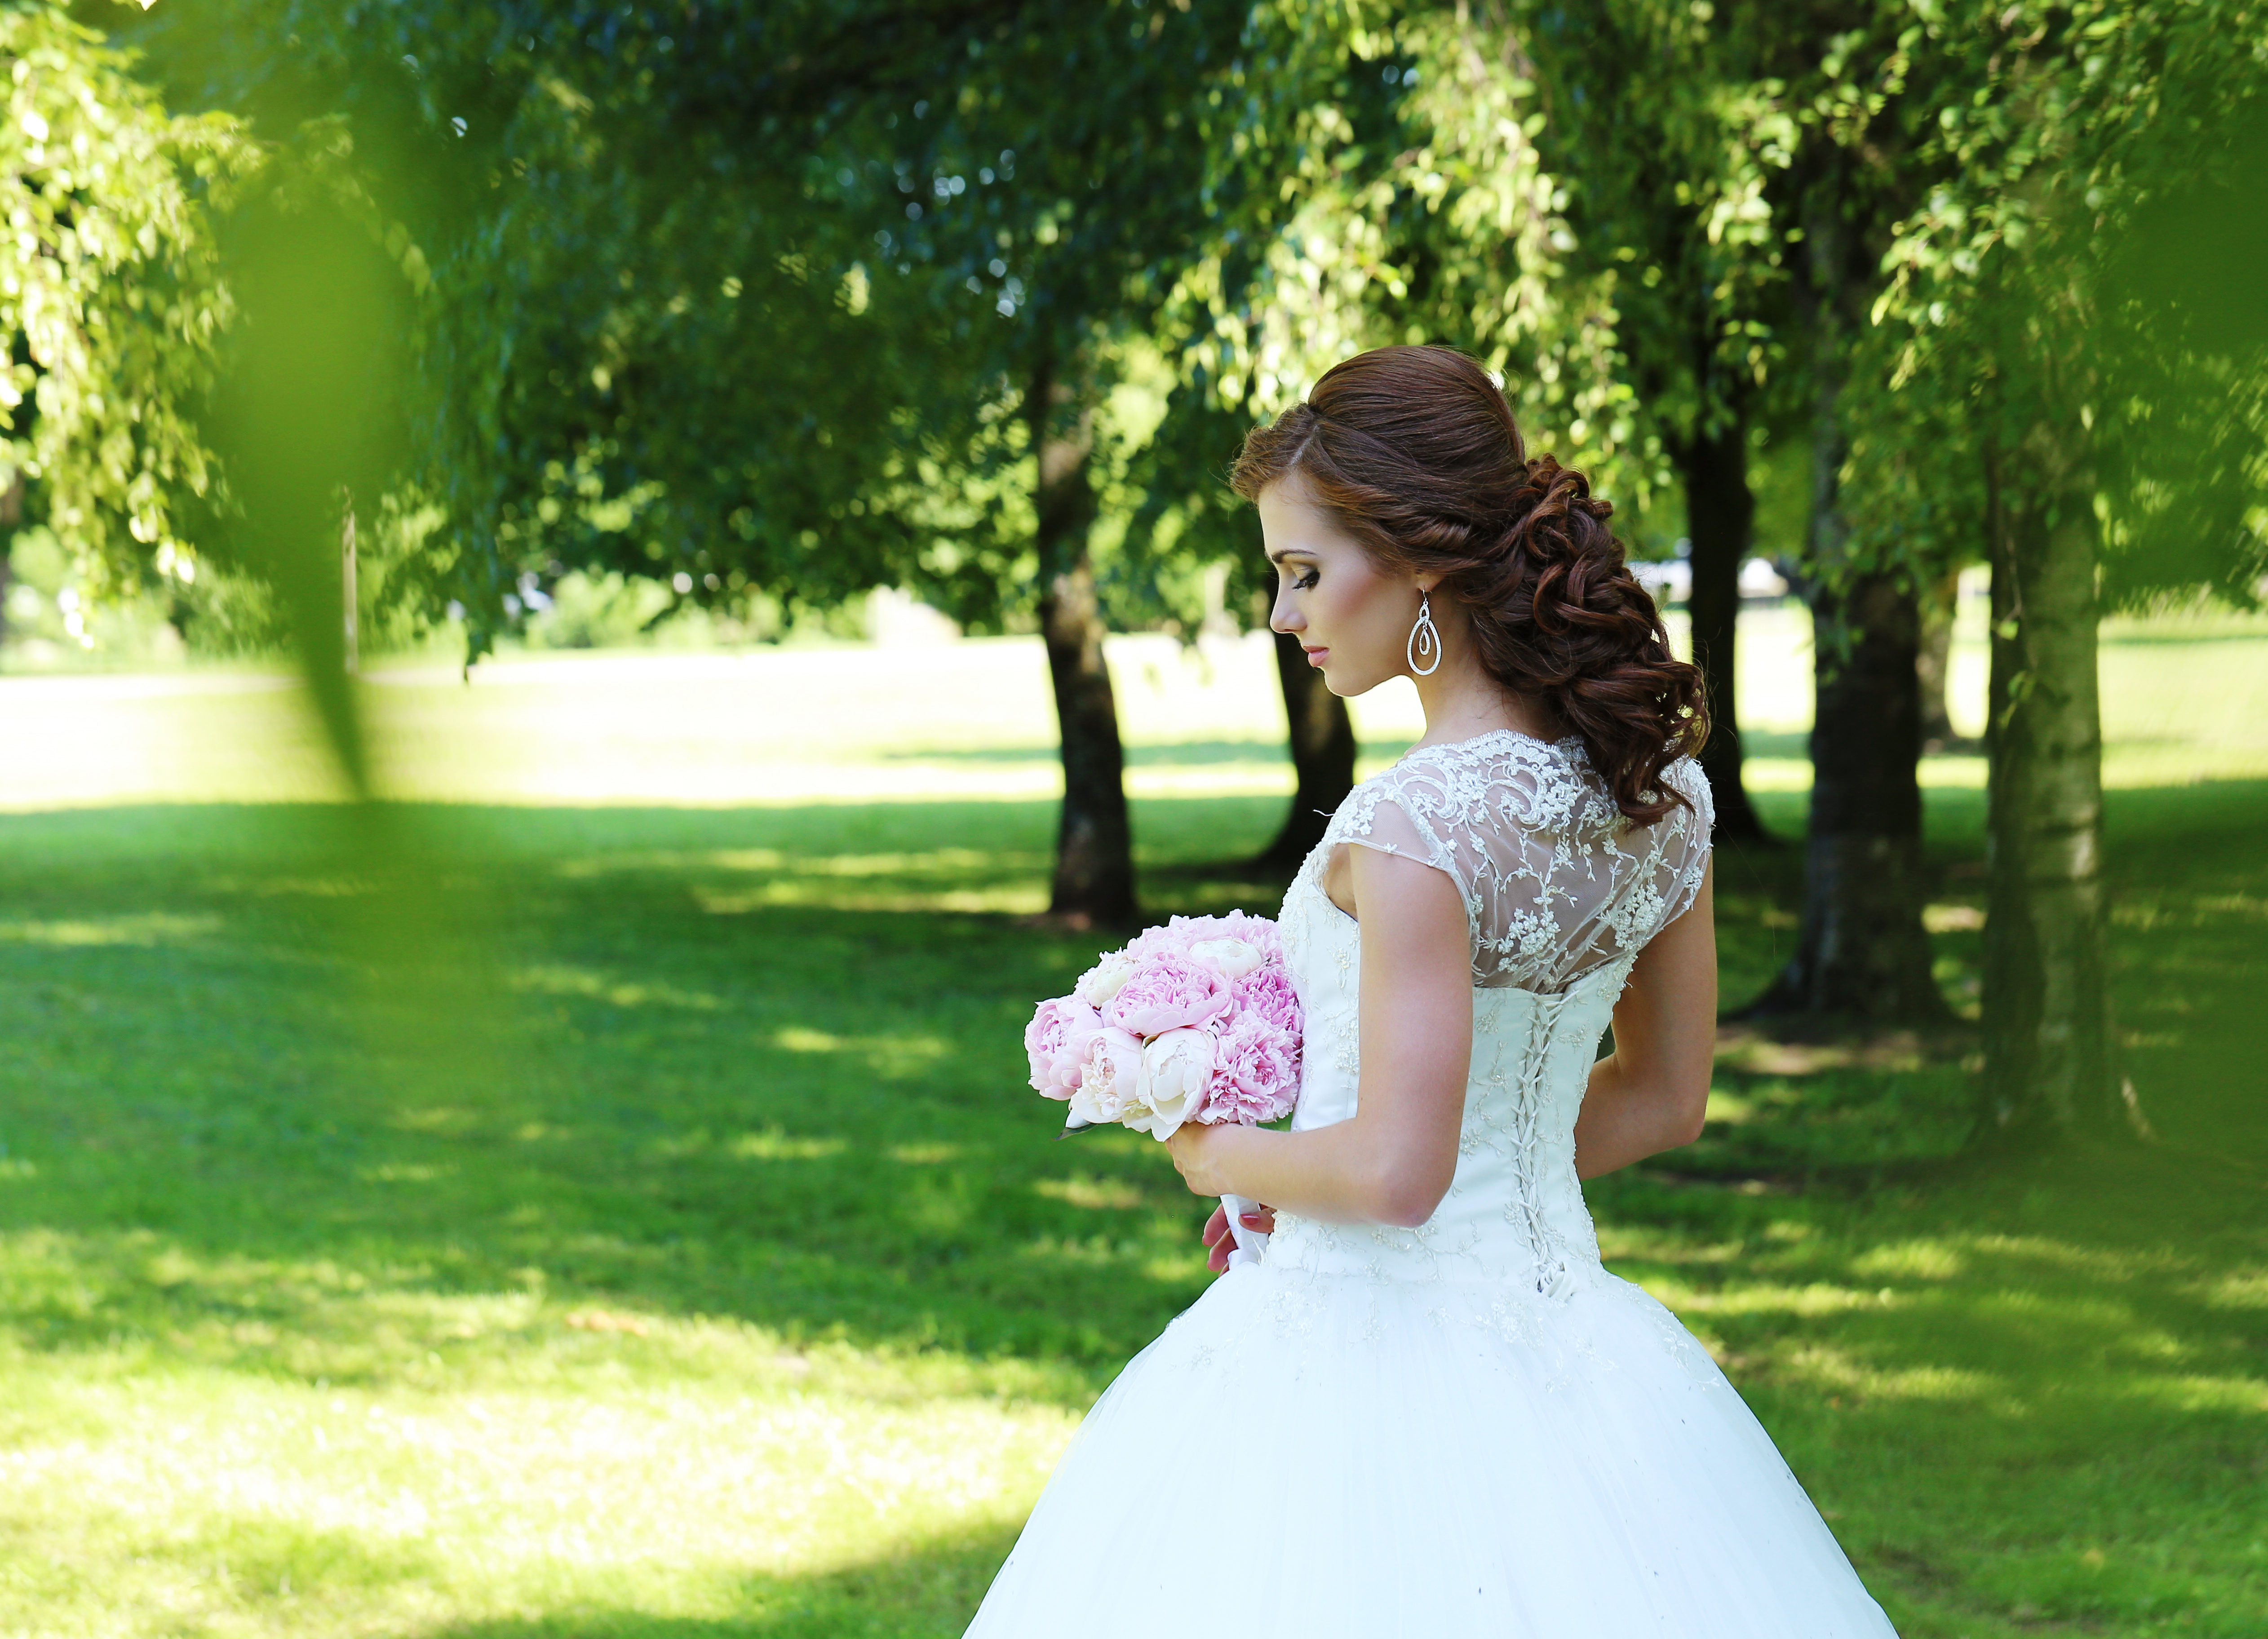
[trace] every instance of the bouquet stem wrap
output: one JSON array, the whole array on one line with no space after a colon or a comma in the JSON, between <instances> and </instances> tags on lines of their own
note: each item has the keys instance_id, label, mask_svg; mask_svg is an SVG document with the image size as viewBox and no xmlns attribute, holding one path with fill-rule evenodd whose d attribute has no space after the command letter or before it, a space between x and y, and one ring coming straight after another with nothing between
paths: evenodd
<instances>
[{"instance_id":1,"label":"bouquet stem wrap","mask_svg":"<svg viewBox=\"0 0 2268 1639\"><path fill-rule=\"evenodd\" d=\"M1258 1262L1264 1257L1269 1239L1267 1233L1245 1227L1241 1221L1243 1215L1256 1210L1256 1203L1233 1193L1220 1198L1233 1246L1227 1259L1227 1268L1232 1270L1247 1264Z\"/></svg>"}]
</instances>

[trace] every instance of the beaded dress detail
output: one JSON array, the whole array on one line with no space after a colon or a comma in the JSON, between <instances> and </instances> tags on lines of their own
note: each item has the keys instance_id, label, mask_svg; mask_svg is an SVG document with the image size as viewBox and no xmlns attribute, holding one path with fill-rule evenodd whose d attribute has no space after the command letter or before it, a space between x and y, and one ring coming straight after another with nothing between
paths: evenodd
<instances>
[{"instance_id":1,"label":"beaded dress detail","mask_svg":"<svg viewBox=\"0 0 2268 1639\"><path fill-rule=\"evenodd\" d=\"M1883 1639L1893 1633L1783 1459L1707 1354L1660 1303L1605 1269L1574 1169L1573 1126L1602 1037L1640 949L1693 902L1707 864L1712 805L1705 779L1689 760L1664 775L1687 804L1643 828L1626 825L1575 738L1552 744L1507 731L1416 751L1351 794L1285 893L1279 926L1306 1017L1305 1072L1294 1128L1323 1127L1354 1115L1359 1083L1359 925L1326 895L1325 873L1342 848L1366 847L1413 857L1451 876L1465 902L1473 954L1474 1037L1456 1173L1438 1210L1416 1230L1279 1216L1264 1260L1223 1276L1122 1373L1086 1419L968 1631L972 1639L1145 1636L1196 1628L1251 1639L1521 1638Z\"/></svg>"}]
</instances>

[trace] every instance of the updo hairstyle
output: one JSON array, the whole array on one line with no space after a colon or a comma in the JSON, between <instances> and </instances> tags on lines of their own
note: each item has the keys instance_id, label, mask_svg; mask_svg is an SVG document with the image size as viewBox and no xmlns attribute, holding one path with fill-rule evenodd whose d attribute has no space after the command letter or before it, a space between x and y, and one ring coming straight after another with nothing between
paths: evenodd
<instances>
[{"instance_id":1,"label":"updo hairstyle","mask_svg":"<svg viewBox=\"0 0 2268 1639\"><path fill-rule=\"evenodd\" d=\"M1248 501L1295 469L1303 474L1314 499L1383 564L1409 574L1440 574L1439 592L1466 608L1481 665L1509 690L1543 700L1580 739L1622 812L1634 824L1651 824L1687 800L1660 778L1669 762L1704 744L1709 727L1699 669L1674 658L1656 604L1627 568L1624 549L1608 526L1611 504L1590 495L1587 479L1546 455L1529 462L1506 399L1476 361L1446 346L1393 346L1364 352L1333 367L1303 401L1248 435L1230 476L1234 491Z\"/></svg>"}]
</instances>

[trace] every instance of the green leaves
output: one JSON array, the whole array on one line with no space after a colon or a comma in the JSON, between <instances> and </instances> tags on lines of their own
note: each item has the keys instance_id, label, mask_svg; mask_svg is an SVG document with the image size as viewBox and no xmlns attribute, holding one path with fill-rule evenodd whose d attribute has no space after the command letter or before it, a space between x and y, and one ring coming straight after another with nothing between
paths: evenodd
<instances>
[{"instance_id":1,"label":"green leaves","mask_svg":"<svg viewBox=\"0 0 2268 1639\"><path fill-rule=\"evenodd\" d=\"M87 566L96 588L193 561L180 515L212 494L218 478L195 419L195 403L214 381L217 340L232 316L211 222L259 158L241 128L225 117L170 117L152 93L129 75L129 62L52 5L0 9L0 62L7 65L0 125L0 484L20 473L33 511Z\"/></svg>"},{"instance_id":2,"label":"green leaves","mask_svg":"<svg viewBox=\"0 0 2268 1639\"><path fill-rule=\"evenodd\" d=\"M1874 389L1860 409L1879 429L1853 472L1877 535L1933 533L1961 520L1918 510L1920 490L1895 472L1925 442L2013 448L2052 425L2067 445L2090 452L2092 469L2072 481L2102 494L2112 596L2129 599L2184 585L2213 584L2247 599L2268 546L2256 515L2264 475L2248 454L2268 432L2256 382L2268 356L2247 303L2202 291L2194 311L2174 285L2257 278L2237 246L2248 220L2235 180L2254 174L2233 158L2268 89L2268 68L2254 48L2268 18L2255 0L2109 0L2082 6L1963 4L1934 9L1926 43L1901 36L1901 92L1882 123L1904 134L1909 208L1889 243L1868 349Z\"/></svg>"},{"instance_id":3,"label":"green leaves","mask_svg":"<svg viewBox=\"0 0 2268 1639\"><path fill-rule=\"evenodd\" d=\"M137 419L126 406L188 405L209 384L228 306L209 217L263 162L358 222L410 292L407 493L441 518L398 581L429 607L460 604L480 644L511 623L516 587L579 567L651 577L685 599L727 601L758 585L814 604L909 580L981 626L1007 619L1031 594L1028 451L1017 401L1044 365L1101 405L1133 360L1165 360L1166 419L1096 461L1135 514L1123 584L1189 584L1191 565L1239 547L1215 481L1242 430L1358 348L1416 337L1464 345L1504 372L1528 425L1629 505L1668 480L1665 451L1734 415L1792 416L1813 358L1791 343L1809 201L1842 177L1852 246L1867 299L1847 325L1853 550L1926 555L1961 540L1982 499L1931 452L1986 436L1983 397L2010 406L2011 369L2059 360L2033 395L2132 424L2090 354L2102 262L2144 202L2204 151L2259 69L2223 42L2257 34L2258 0L2099 0L2082 5L1861 0L1822 18L1765 5L1604 0L1581 7L1036 4L1014 12L777 0L699 6L408 0L383 8L219 0L136 26L180 101L221 102L295 138L267 157L231 121L173 121L128 81L94 101L136 113L104 142L165 164L88 219L72 298L117 319L58 326L7 371L18 460L77 464L57 498L85 537L127 529L127 563L181 533L177 497L217 489L186 411ZM119 61L42 11L8 15L88 68L120 79ZM58 94L31 111L59 131L81 104ZM0 143L30 144L13 102Z\"/></svg>"}]
</instances>

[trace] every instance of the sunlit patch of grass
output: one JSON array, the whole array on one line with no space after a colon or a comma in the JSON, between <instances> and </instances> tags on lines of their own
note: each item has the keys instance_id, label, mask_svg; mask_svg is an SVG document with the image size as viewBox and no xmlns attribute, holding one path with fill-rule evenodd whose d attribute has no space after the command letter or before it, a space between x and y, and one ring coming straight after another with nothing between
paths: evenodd
<instances>
[{"instance_id":1,"label":"sunlit patch of grass","mask_svg":"<svg viewBox=\"0 0 2268 1639\"><path fill-rule=\"evenodd\" d=\"M513 988L532 994L596 999L619 1008L657 1006L714 1011L727 1005L719 996L704 991L619 981L598 972L548 965L525 969L513 976Z\"/></svg>"},{"instance_id":2,"label":"sunlit patch of grass","mask_svg":"<svg viewBox=\"0 0 2268 1639\"><path fill-rule=\"evenodd\" d=\"M2268 1390L2257 1376L2150 1375L2138 1372L2125 1389L2129 1398L2154 1402L2160 1408L2178 1414L2218 1413L2245 1415L2268 1414ZM2256 1453L2256 1466L2268 1467Z\"/></svg>"},{"instance_id":3,"label":"sunlit patch of grass","mask_svg":"<svg viewBox=\"0 0 2268 1639\"><path fill-rule=\"evenodd\" d=\"M863 1058L876 1076L885 1079L900 1079L919 1073L952 1051L951 1044L936 1036L921 1035L846 1037L791 1025L773 1033L772 1043L784 1052L799 1055L854 1055Z\"/></svg>"},{"instance_id":4,"label":"sunlit patch of grass","mask_svg":"<svg viewBox=\"0 0 2268 1639\"><path fill-rule=\"evenodd\" d=\"M2123 896L2110 908L2110 922L2115 928L2141 931L2193 927L2227 917L2248 922L2268 922L2268 898L2249 893L2197 894L2161 893Z\"/></svg>"},{"instance_id":5,"label":"sunlit patch of grass","mask_svg":"<svg viewBox=\"0 0 2268 1639\"><path fill-rule=\"evenodd\" d=\"M403 1108L394 1113L392 1123L406 1132L434 1134L463 1134L482 1123L481 1113L470 1108L448 1105L430 1105Z\"/></svg>"},{"instance_id":6,"label":"sunlit patch of grass","mask_svg":"<svg viewBox=\"0 0 2268 1639\"><path fill-rule=\"evenodd\" d=\"M188 942L211 935L221 924L219 916L147 913L93 919L46 920L0 919L0 941L65 948L107 946L151 946Z\"/></svg>"},{"instance_id":7,"label":"sunlit patch of grass","mask_svg":"<svg viewBox=\"0 0 2268 1639\"><path fill-rule=\"evenodd\" d=\"M41 1630L146 1631L151 1624L215 1623L248 1633L303 1633L310 1622L423 1627L444 1613L452 1624L628 1599L652 1612L682 1605L729 1613L745 1577L821 1578L866 1562L872 1542L1007 1528L1020 1515L1068 1433L1068 1414L1048 1407L947 1396L842 1394L799 1372L755 1372L743 1383L561 1383L549 1389L444 1389L406 1394L260 1384L199 1373L48 1386L46 1398L74 1432L61 1439L18 1436L0 1456L0 1540L40 1539L68 1521L86 1521L117 1545L105 1574L0 1591L0 1610L30 1592Z\"/></svg>"},{"instance_id":8,"label":"sunlit patch of grass","mask_svg":"<svg viewBox=\"0 0 2268 1639\"><path fill-rule=\"evenodd\" d=\"M792 856L779 849L722 849L695 852L687 850L613 851L603 855L563 860L552 868L563 880L580 881L637 874L659 874L675 878L706 870L741 872L768 872L791 868Z\"/></svg>"},{"instance_id":9,"label":"sunlit patch of grass","mask_svg":"<svg viewBox=\"0 0 2268 1639\"><path fill-rule=\"evenodd\" d=\"M963 1147L954 1143L933 1143L891 1146L887 1152L891 1159L908 1165L938 1165L951 1163L961 1156Z\"/></svg>"},{"instance_id":10,"label":"sunlit patch of grass","mask_svg":"<svg viewBox=\"0 0 2268 1639\"><path fill-rule=\"evenodd\" d=\"M839 1155L848 1147L846 1140L840 1138L798 1138L773 1130L762 1133L743 1134L729 1140L722 1146L727 1153L741 1158L770 1161L823 1159Z\"/></svg>"},{"instance_id":11,"label":"sunlit patch of grass","mask_svg":"<svg viewBox=\"0 0 2268 1639\"><path fill-rule=\"evenodd\" d=\"M1864 1278L1891 1278L1939 1282L1955 1278L1965 1273L1969 1266L1961 1248L1939 1238L1899 1241L1873 1247L1852 1260L1849 1266L1853 1274Z\"/></svg>"},{"instance_id":12,"label":"sunlit patch of grass","mask_svg":"<svg viewBox=\"0 0 2268 1639\"><path fill-rule=\"evenodd\" d=\"M1940 1365L1884 1369L1842 1349L1815 1345L1787 1351L1775 1358L1772 1370L1783 1381L1802 1385L1819 1393L1859 1403L1866 1400L1925 1400L1940 1402L1981 1401L2007 1395L2007 1380L1984 1371Z\"/></svg>"},{"instance_id":13,"label":"sunlit patch of grass","mask_svg":"<svg viewBox=\"0 0 2268 1639\"><path fill-rule=\"evenodd\" d=\"M846 1044L842 1038L822 1032L793 1025L784 1027L775 1033L773 1040L776 1045L784 1051L801 1054L824 1054L842 1051Z\"/></svg>"},{"instance_id":14,"label":"sunlit patch of grass","mask_svg":"<svg viewBox=\"0 0 2268 1639\"><path fill-rule=\"evenodd\" d=\"M1655 1283L1658 1296L1681 1312L1710 1316L1774 1314L1813 1318L1859 1309L1886 1307L1894 1300L1887 1290L1862 1290L1822 1283L1797 1288L1750 1281L1727 1291L1685 1289L1670 1283Z\"/></svg>"},{"instance_id":15,"label":"sunlit patch of grass","mask_svg":"<svg viewBox=\"0 0 2268 1639\"><path fill-rule=\"evenodd\" d=\"M1001 870L1003 863L996 855L971 849L949 849L872 855L843 855L799 857L794 867L799 876L862 878L914 876L958 878L977 872L993 873Z\"/></svg>"},{"instance_id":16,"label":"sunlit patch of grass","mask_svg":"<svg viewBox=\"0 0 2268 1639\"><path fill-rule=\"evenodd\" d=\"M1045 890L1026 884L1006 884L989 889L953 888L925 892L903 888L848 893L822 882L797 876L777 880L751 890L730 892L697 888L693 896L703 910L719 916L742 916L767 909L819 906L873 913L914 914L947 912L963 914L1035 915L1048 908Z\"/></svg>"},{"instance_id":17,"label":"sunlit patch of grass","mask_svg":"<svg viewBox=\"0 0 2268 1639\"><path fill-rule=\"evenodd\" d=\"M1099 1180L1080 1173L1068 1178L1035 1180L1032 1187L1041 1195L1089 1210L1135 1210L1150 1203L1148 1194L1124 1180Z\"/></svg>"},{"instance_id":18,"label":"sunlit patch of grass","mask_svg":"<svg viewBox=\"0 0 2268 1639\"><path fill-rule=\"evenodd\" d=\"M0 1633L415 1634L486 1639L665 1634L951 1635L960 1631L1074 1418L1116 1368L1204 1287L1192 1201L1152 1140L1117 1132L1054 1145L1060 1111L1025 1087L1019 1034L1035 997L1061 993L1117 930L1071 936L1012 919L1042 902L1056 812L1047 801L850 803L821 808L403 808L394 816L480 936L500 994L440 1048L420 1047L421 993L341 954L342 933L392 886L304 809L125 809L7 820L0 903L18 925L164 929L163 938L0 944ZM2264 1157L2246 1077L2263 1059L2256 976L2268 861L2244 839L2262 791L2228 783L2111 795L2115 975L2134 1070L2167 1142L2146 1154L2018 1165L1962 1162L1974 1085L1959 1060L1850 1042L1720 1067L1703 1143L1588 1188L1609 1260L1683 1311L1755 1407L1909 1639L2063 1631L2258 1639L2268 1596L2268 1383L2257 1342L2268 1246L2257 1207ZM1283 816L1278 796L1154 799L1136 788L1142 889L1149 913L1270 908L1281 886L1220 864L1256 852ZM1727 1000L1754 994L1792 941L1801 850L1719 855ZM1975 977L1982 801L1959 783L1929 789L1936 957L1949 996ZM1151 768L1240 773L1243 748L1166 747ZM1757 800L1786 835L1800 827L1808 769Z\"/></svg>"},{"instance_id":19,"label":"sunlit patch of grass","mask_svg":"<svg viewBox=\"0 0 2268 1639\"><path fill-rule=\"evenodd\" d=\"M2197 1291L2205 1302L2215 1307L2242 1310L2268 1310L2268 1268L2221 1275L2198 1283Z\"/></svg>"},{"instance_id":20,"label":"sunlit patch of grass","mask_svg":"<svg viewBox=\"0 0 2268 1639\"><path fill-rule=\"evenodd\" d=\"M360 1169L357 1176L363 1181L372 1183L431 1183L446 1176L453 1169L434 1164L420 1163L387 1163Z\"/></svg>"}]
</instances>

